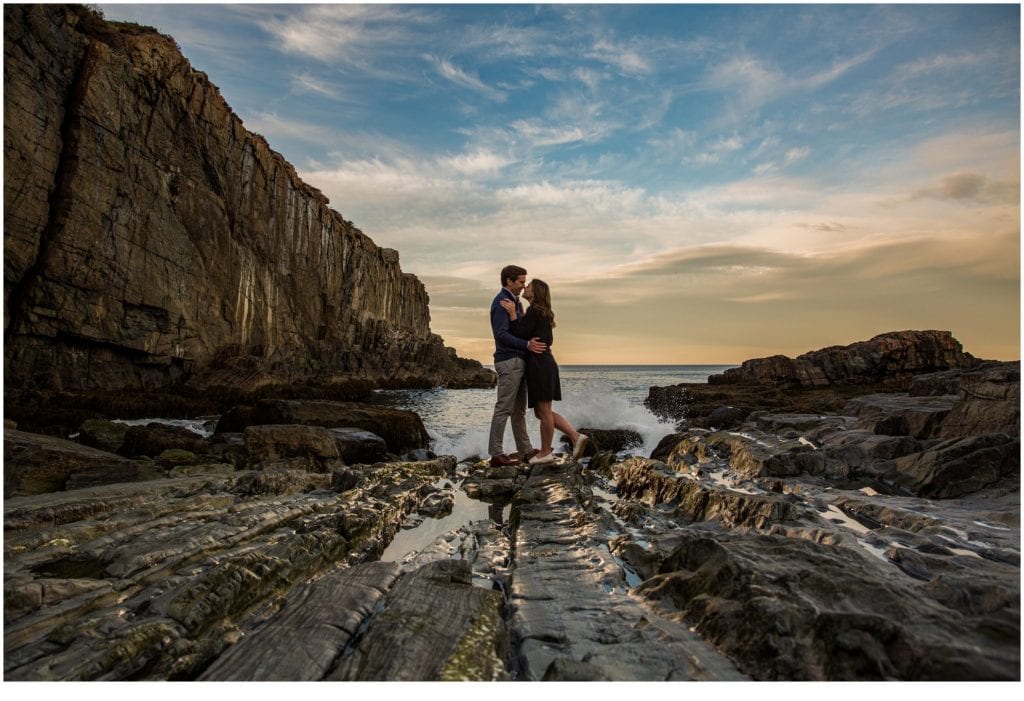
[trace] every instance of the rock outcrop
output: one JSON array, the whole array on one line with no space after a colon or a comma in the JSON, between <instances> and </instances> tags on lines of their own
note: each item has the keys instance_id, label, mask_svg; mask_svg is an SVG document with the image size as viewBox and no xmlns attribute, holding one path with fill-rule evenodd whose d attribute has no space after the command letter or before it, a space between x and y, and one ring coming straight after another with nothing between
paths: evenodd
<instances>
[{"instance_id":1,"label":"rock outcrop","mask_svg":"<svg viewBox=\"0 0 1024 701\"><path fill-rule=\"evenodd\" d=\"M304 419L309 423L248 423L258 411L236 412L238 433L216 433L193 452L171 447L150 462L5 428L5 527L5 680L608 680L1020 680L1020 456L1018 363L998 363L914 385L921 392L855 395L834 411L763 410L731 417L728 430L681 425L648 458L603 451L578 464L560 453L554 465L501 467L449 457L359 464L346 451L382 449L383 438L366 443L367 430L332 425L348 416L343 405L267 403L268 419ZM150 452L188 436L145 429L136 448Z\"/></svg>"},{"instance_id":2,"label":"rock outcrop","mask_svg":"<svg viewBox=\"0 0 1024 701\"><path fill-rule=\"evenodd\" d=\"M298 383L327 387L354 377L381 386L490 386L494 376L474 361L460 359L430 330L427 292L417 278L400 270L398 252L380 247L332 208L320 192L301 181L293 168L258 135L247 131L206 75L190 66L171 38L137 25L109 23L82 6L4 5L4 365L6 390L149 390L182 384L204 394L238 388L252 394Z\"/></svg>"},{"instance_id":3,"label":"rock outcrop","mask_svg":"<svg viewBox=\"0 0 1024 701\"><path fill-rule=\"evenodd\" d=\"M906 390L913 375L951 369L972 368L979 363L973 356L964 352L960 343L947 331L902 331L882 334L869 340L845 346L834 346L803 354L794 359L781 355L744 361L741 366L709 378L708 384L762 384L807 387L820 387L834 385L865 385L883 383L895 390Z\"/></svg>"}]
</instances>

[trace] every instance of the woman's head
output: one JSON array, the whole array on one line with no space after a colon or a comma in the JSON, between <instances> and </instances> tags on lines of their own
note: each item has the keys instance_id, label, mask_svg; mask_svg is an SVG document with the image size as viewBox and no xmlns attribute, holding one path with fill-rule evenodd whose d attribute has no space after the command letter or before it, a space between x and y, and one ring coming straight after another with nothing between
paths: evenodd
<instances>
[{"instance_id":1,"label":"woman's head","mask_svg":"<svg viewBox=\"0 0 1024 701\"><path fill-rule=\"evenodd\" d=\"M551 304L550 288L544 281L534 278L527 286L524 291L524 295L534 309L548 320L553 328L555 327L554 316Z\"/></svg>"}]
</instances>

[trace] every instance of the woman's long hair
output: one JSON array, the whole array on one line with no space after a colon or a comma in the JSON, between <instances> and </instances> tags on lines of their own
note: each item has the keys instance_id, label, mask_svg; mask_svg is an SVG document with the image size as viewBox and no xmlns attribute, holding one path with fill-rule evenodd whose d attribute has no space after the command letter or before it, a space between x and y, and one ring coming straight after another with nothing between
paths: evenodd
<instances>
[{"instance_id":1,"label":"woman's long hair","mask_svg":"<svg viewBox=\"0 0 1024 701\"><path fill-rule=\"evenodd\" d=\"M533 298L530 303L530 307L535 310L543 317L548 320L552 328L556 327L553 311L551 307L550 287L544 281L534 278L530 283Z\"/></svg>"}]
</instances>

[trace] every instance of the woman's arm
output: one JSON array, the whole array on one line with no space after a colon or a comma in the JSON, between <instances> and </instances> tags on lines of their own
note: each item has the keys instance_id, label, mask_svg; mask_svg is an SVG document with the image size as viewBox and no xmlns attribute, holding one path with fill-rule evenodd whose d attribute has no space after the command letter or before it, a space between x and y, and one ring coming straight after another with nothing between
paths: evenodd
<instances>
[{"instance_id":1,"label":"woman's arm","mask_svg":"<svg viewBox=\"0 0 1024 701\"><path fill-rule=\"evenodd\" d=\"M528 309L522 317L510 319L510 330L512 334L520 338L527 339L533 338L536 334L536 327L539 316L531 310L533 309Z\"/></svg>"},{"instance_id":2,"label":"woman's arm","mask_svg":"<svg viewBox=\"0 0 1024 701\"><path fill-rule=\"evenodd\" d=\"M516 320L517 316L516 306L511 300L507 299L502 299L499 303L502 308L508 313L510 321Z\"/></svg>"}]
</instances>

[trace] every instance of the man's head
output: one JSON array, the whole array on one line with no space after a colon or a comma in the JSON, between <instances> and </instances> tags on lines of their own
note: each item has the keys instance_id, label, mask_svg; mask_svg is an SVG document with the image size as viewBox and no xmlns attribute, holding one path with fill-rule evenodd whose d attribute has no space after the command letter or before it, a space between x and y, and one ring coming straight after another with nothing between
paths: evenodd
<instances>
[{"instance_id":1,"label":"man's head","mask_svg":"<svg viewBox=\"0 0 1024 701\"><path fill-rule=\"evenodd\" d=\"M527 271L523 268L515 265L509 265L502 269L501 274L501 286L518 296L525 286Z\"/></svg>"}]
</instances>

